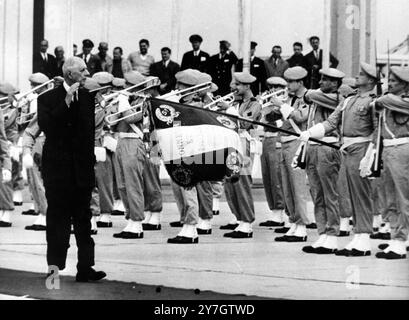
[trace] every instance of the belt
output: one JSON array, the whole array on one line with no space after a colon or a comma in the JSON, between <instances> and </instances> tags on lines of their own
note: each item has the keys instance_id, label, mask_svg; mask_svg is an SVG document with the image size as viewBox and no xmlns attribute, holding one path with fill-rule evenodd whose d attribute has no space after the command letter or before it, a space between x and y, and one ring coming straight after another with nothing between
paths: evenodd
<instances>
[{"instance_id":1,"label":"belt","mask_svg":"<svg viewBox=\"0 0 409 320\"><path fill-rule=\"evenodd\" d=\"M364 137L343 137L343 143L341 147L341 150L343 150L350 146L354 144L366 142L372 141L373 137L371 134L370 136Z\"/></svg>"},{"instance_id":2,"label":"belt","mask_svg":"<svg viewBox=\"0 0 409 320\"><path fill-rule=\"evenodd\" d=\"M332 137L333 136L329 137L325 137L319 140L329 143L334 143L339 141L340 140L336 137ZM309 144L313 145L317 145L320 143L312 142L314 141L309 141Z\"/></svg>"},{"instance_id":3,"label":"belt","mask_svg":"<svg viewBox=\"0 0 409 320\"><path fill-rule=\"evenodd\" d=\"M385 139L384 138L383 143L385 147L391 146L395 146L409 143L409 137L405 137L401 138L389 139Z\"/></svg>"},{"instance_id":4,"label":"belt","mask_svg":"<svg viewBox=\"0 0 409 320\"><path fill-rule=\"evenodd\" d=\"M280 138L280 142L283 143L287 143L298 139L298 137L294 136L281 136Z\"/></svg>"},{"instance_id":5,"label":"belt","mask_svg":"<svg viewBox=\"0 0 409 320\"><path fill-rule=\"evenodd\" d=\"M278 133L276 132L265 132L264 135L264 137L268 138L269 137L277 137L278 135Z\"/></svg>"},{"instance_id":6,"label":"belt","mask_svg":"<svg viewBox=\"0 0 409 320\"><path fill-rule=\"evenodd\" d=\"M143 138L139 135L135 133L131 133L119 132L119 138L128 138L141 139Z\"/></svg>"}]
</instances>

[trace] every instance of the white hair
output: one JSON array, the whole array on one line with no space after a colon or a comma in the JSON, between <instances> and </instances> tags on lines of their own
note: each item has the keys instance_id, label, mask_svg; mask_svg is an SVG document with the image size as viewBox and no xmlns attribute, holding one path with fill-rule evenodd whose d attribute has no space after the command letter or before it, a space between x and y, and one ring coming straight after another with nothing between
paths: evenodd
<instances>
[{"instance_id":1,"label":"white hair","mask_svg":"<svg viewBox=\"0 0 409 320\"><path fill-rule=\"evenodd\" d=\"M85 63L84 60L78 57L70 57L66 59L63 65L62 69L64 77L66 77L67 76L69 71L70 71L74 68L79 66L80 64Z\"/></svg>"}]
</instances>

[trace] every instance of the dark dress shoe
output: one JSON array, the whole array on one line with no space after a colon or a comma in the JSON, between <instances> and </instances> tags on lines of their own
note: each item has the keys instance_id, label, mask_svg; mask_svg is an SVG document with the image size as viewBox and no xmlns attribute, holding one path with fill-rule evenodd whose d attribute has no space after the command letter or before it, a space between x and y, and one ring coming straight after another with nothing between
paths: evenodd
<instances>
[{"instance_id":1,"label":"dark dress shoe","mask_svg":"<svg viewBox=\"0 0 409 320\"><path fill-rule=\"evenodd\" d=\"M30 210L22 211L22 215L29 215L38 216L39 214L39 212L34 212L36 211L32 209L28 209Z\"/></svg>"},{"instance_id":2,"label":"dark dress shoe","mask_svg":"<svg viewBox=\"0 0 409 320\"><path fill-rule=\"evenodd\" d=\"M142 226L143 226L143 230L150 231L156 231L161 230L161 224L156 225L147 223L143 223Z\"/></svg>"},{"instance_id":3,"label":"dark dress shoe","mask_svg":"<svg viewBox=\"0 0 409 320\"><path fill-rule=\"evenodd\" d=\"M96 271L92 268L88 269L90 270L84 271L79 271L76 276L76 282L82 282L97 281L101 280L106 277L106 273L102 271Z\"/></svg>"},{"instance_id":4,"label":"dark dress shoe","mask_svg":"<svg viewBox=\"0 0 409 320\"><path fill-rule=\"evenodd\" d=\"M276 236L275 241L280 242L306 242L307 240L307 236L303 237L296 236L292 235L285 235L281 237L277 237Z\"/></svg>"},{"instance_id":5,"label":"dark dress shoe","mask_svg":"<svg viewBox=\"0 0 409 320\"><path fill-rule=\"evenodd\" d=\"M333 249L322 247L317 247L315 253L318 254L335 254L337 251L337 249Z\"/></svg>"},{"instance_id":6,"label":"dark dress shoe","mask_svg":"<svg viewBox=\"0 0 409 320\"><path fill-rule=\"evenodd\" d=\"M228 233L224 234L224 237L233 238L252 238L253 234L252 232L248 233L247 233L240 231L235 231Z\"/></svg>"},{"instance_id":7,"label":"dark dress shoe","mask_svg":"<svg viewBox=\"0 0 409 320\"><path fill-rule=\"evenodd\" d=\"M170 226L173 227L183 227L183 223L179 221L174 221L176 222L170 222Z\"/></svg>"},{"instance_id":8,"label":"dark dress shoe","mask_svg":"<svg viewBox=\"0 0 409 320\"><path fill-rule=\"evenodd\" d=\"M97 227L102 228L112 228L113 225L112 222L107 222L97 221Z\"/></svg>"},{"instance_id":9,"label":"dark dress shoe","mask_svg":"<svg viewBox=\"0 0 409 320\"><path fill-rule=\"evenodd\" d=\"M136 233L123 231L119 233L113 235L114 238L131 239L142 239L143 237L143 232L139 233Z\"/></svg>"},{"instance_id":10,"label":"dark dress shoe","mask_svg":"<svg viewBox=\"0 0 409 320\"><path fill-rule=\"evenodd\" d=\"M213 215L219 215L220 214L219 210L213 210Z\"/></svg>"},{"instance_id":11,"label":"dark dress shoe","mask_svg":"<svg viewBox=\"0 0 409 320\"><path fill-rule=\"evenodd\" d=\"M169 243L176 244L197 244L199 240L199 238L198 237L194 238L187 237L181 236L177 236L174 238L170 238L166 241Z\"/></svg>"},{"instance_id":12,"label":"dark dress shoe","mask_svg":"<svg viewBox=\"0 0 409 320\"><path fill-rule=\"evenodd\" d=\"M112 211L111 215L114 216L123 216L125 214L124 211L115 210L113 211Z\"/></svg>"},{"instance_id":13,"label":"dark dress shoe","mask_svg":"<svg viewBox=\"0 0 409 320\"><path fill-rule=\"evenodd\" d=\"M302 248L302 251L306 253L316 253L316 249L318 249L313 247L313 246L306 246Z\"/></svg>"},{"instance_id":14,"label":"dark dress shoe","mask_svg":"<svg viewBox=\"0 0 409 320\"><path fill-rule=\"evenodd\" d=\"M369 251L364 251L358 250L353 248L351 251L351 256L356 257L370 256L371 254L371 252Z\"/></svg>"},{"instance_id":15,"label":"dark dress shoe","mask_svg":"<svg viewBox=\"0 0 409 320\"><path fill-rule=\"evenodd\" d=\"M226 225L220 226L220 229L223 230L233 230L237 228L239 224L228 224Z\"/></svg>"},{"instance_id":16,"label":"dark dress shoe","mask_svg":"<svg viewBox=\"0 0 409 320\"><path fill-rule=\"evenodd\" d=\"M393 260L402 259L406 259L406 255L405 254L401 255L391 251L390 251L386 253L384 252L379 252L375 254L376 258L382 259Z\"/></svg>"},{"instance_id":17,"label":"dark dress shoe","mask_svg":"<svg viewBox=\"0 0 409 320\"><path fill-rule=\"evenodd\" d=\"M23 204L23 202L13 202L14 206L22 206Z\"/></svg>"},{"instance_id":18,"label":"dark dress shoe","mask_svg":"<svg viewBox=\"0 0 409 320\"><path fill-rule=\"evenodd\" d=\"M91 235L97 235L98 230L96 228L95 230L91 230Z\"/></svg>"},{"instance_id":19,"label":"dark dress shoe","mask_svg":"<svg viewBox=\"0 0 409 320\"><path fill-rule=\"evenodd\" d=\"M381 250L385 250L388 246L389 248L389 244L385 243L381 244L377 247Z\"/></svg>"},{"instance_id":20,"label":"dark dress shoe","mask_svg":"<svg viewBox=\"0 0 409 320\"><path fill-rule=\"evenodd\" d=\"M340 231L338 235L338 237L348 237L350 234L350 232L348 231Z\"/></svg>"},{"instance_id":21,"label":"dark dress shoe","mask_svg":"<svg viewBox=\"0 0 409 320\"><path fill-rule=\"evenodd\" d=\"M197 231L199 235L208 235L212 234L212 229L203 229L197 228Z\"/></svg>"},{"instance_id":22,"label":"dark dress shoe","mask_svg":"<svg viewBox=\"0 0 409 320\"><path fill-rule=\"evenodd\" d=\"M282 227L282 228L275 229L274 232L282 234L285 233L287 233L290 228L286 227Z\"/></svg>"},{"instance_id":23,"label":"dark dress shoe","mask_svg":"<svg viewBox=\"0 0 409 320\"><path fill-rule=\"evenodd\" d=\"M305 226L307 227L305 228L310 229L317 229L317 227L316 223L312 223Z\"/></svg>"},{"instance_id":24,"label":"dark dress shoe","mask_svg":"<svg viewBox=\"0 0 409 320\"><path fill-rule=\"evenodd\" d=\"M335 253L336 256L344 256L348 257L351 256L351 252L353 251L346 249L341 249L343 250L339 250L336 252Z\"/></svg>"},{"instance_id":25,"label":"dark dress shoe","mask_svg":"<svg viewBox=\"0 0 409 320\"><path fill-rule=\"evenodd\" d=\"M259 226L264 227L282 227L284 226L284 222L278 222L270 220L264 222L261 222L259 225Z\"/></svg>"},{"instance_id":26,"label":"dark dress shoe","mask_svg":"<svg viewBox=\"0 0 409 320\"><path fill-rule=\"evenodd\" d=\"M28 226L27 227L26 225L25 230L40 231L46 231L46 226L33 224L34 225Z\"/></svg>"},{"instance_id":27,"label":"dark dress shoe","mask_svg":"<svg viewBox=\"0 0 409 320\"><path fill-rule=\"evenodd\" d=\"M390 240L391 238L391 234L389 233L381 233L379 232L377 233L372 234L371 233L370 238L373 239Z\"/></svg>"},{"instance_id":28,"label":"dark dress shoe","mask_svg":"<svg viewBox=\"0 0 409 320\"><path fill-rule=\"evenodd\" d=\"M5 228L7 228L12 226L12 223L8 222L0 221L0 227Z\"/></svg>"}]
</instances>

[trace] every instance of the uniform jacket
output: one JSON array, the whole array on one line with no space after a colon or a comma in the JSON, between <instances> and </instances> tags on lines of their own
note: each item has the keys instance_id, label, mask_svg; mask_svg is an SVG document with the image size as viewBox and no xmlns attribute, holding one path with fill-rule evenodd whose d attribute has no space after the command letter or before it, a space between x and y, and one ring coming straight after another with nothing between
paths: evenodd
<instances>
[{"instance_id":1,"label":"uniform jacket","mask_svg":"<svg viewBox=\"0 0 409 320\"><path fill-rule=\"evenodd\" d=\"M78 101L72 101L69 108L65 103L66 91L64 85L41 95L38 99L38 123L40 130L45 133L46 139L43 150L42 161L42 173L45 187L74 187L89 188L94 186L95 182L94 166L95 164L94 145L95 127L95 95L91 94L87 91L82 89L78 90Z\"/></svg>"},{"instance_id":2,"label":"uniform jacket","mask_svg":"<svg viewBox=\"0 0 409 320\"><path fill-rule=\"evenodd\" d=\"M183 56L181 66L181 70L189 69L189 68L198 70L202 72L208 73L208 66L209 58L210 58L209 54L203 51L200 51L198 56L196 57L195 58L193 50L186 52Z\"/></svg>"},{"instance_id":3,"label":"uniform jacket","mask_svg":"<svg viewBox=\"0 0 409 320\"><path fill-rule=\"evenodd\" d=\"M9 148L4 126L3 110L0 107L0 160L3 168L11 171L11 160L9 156Z\"/></svg>"},{"instance_id":4,"label":"uniform jacket","mask_svg":"<svg viewBox=\"0 0 409 320\"><path fill-rule=\"evenodd\" d=\"M101 62L98 56L93 54L90 54L90 58L89 59L86 63L88 71L89 72L91 76L96 73L102 71ZM82 53L77 56L78 57L84 60L84 54Z\"/></svg>"},{"instance_id":5,"label":"uniform jacket","mask_svg":"<svg viewBox=\"0 0 409 320\"><path fill-rule=\"evenodd\" d=\"M253 95L257 95L263 92L267 89L266 84L267 75L265 65L263 60L257 57L255 57L251 60L250 65L250 74L257 78L255 82L251 84L251 88ZM237 64L236 71L238 72L242 72L243 68L243 59L240 59Z\"/></svg>"},{"instance_id":6,"label":"uniform jacket","mask_svg":"<svg viewBox=\"0 0 409 320\"><path fill-rule=\"evenodd\" d=\"M35 73L39 72L45 74L48 78L52 79L53 78L57 75L57 64L56 59L53 55L49 54L47 54L47 62L45 61L44 60L40 52L38 52L33 55L33 73Z\"/></svg>"},{"instance_id":7,"label":"uniform jacket","mask_svg":"<svg viewBox=\"0 0 409 320\"><path fill-rule=\"evenodd\" d=\"M289 67L289 63L281 58L278 59L277 66L273 63L274 60L272 56L270 58L264 61L267 73L267 78L274 77L283 77L284 73Z\"/></svg>"},{"instance_id":8,"label":"uniform jacket","mask_svg":"<svg viewBox=\"0 0 409 320\"><path fill-rule=\"evenodd\" d=\"M176 82L175 73L179 72L180 68L179 64L170 60L169 60L168 64L165 68L163 61L157 62L151 65L150 70L150 74L151 76L155 76L159 78L161 82L161 84L167 84L165 90L160 90L160 94L168 93L169 92L175 88Z\"/></svg>"},{"instance_id":9,"label":"uniform jacket","mask_svg":"<svg viewBox=\"0 0 409 320\"><path fill-rule=\"evenodd\" d=\"M236 65L238 60L237 56L232 52L227 53L222 57L218 54L211 56L209 60L208 67L208 73L211 75L213 83L215 83L218 87L217 94L223 96L230 93L230 84L232 80L232 67Z\"/></svg>"},{"instance_id":10,"label":"uniform jacket","mask_svg":"<svg viewBox=\"0 0 409 320\"><path fill-rule=\"evenodd\" d=\"M308 72L308 74L306 84L307 88L315 89L319 87L319 83L320 77L319 71L322 67L322 49L320 49L319 52L319 59L317 60L313 51L304 56L305 60L305 65ZM330 66L331 68L335 68L338 66L339 62L331 53L330 56ZM313 69L313 65L318 65L318 69L314 70Z\"/></svg>"}]
</instances>

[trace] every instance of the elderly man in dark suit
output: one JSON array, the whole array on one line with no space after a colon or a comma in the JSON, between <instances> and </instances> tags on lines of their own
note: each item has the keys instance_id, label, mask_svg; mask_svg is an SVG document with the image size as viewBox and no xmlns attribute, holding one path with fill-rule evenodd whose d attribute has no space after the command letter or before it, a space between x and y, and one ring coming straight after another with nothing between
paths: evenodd
<instances>
[{"instance_id":1,"label":"elderly man in dark suit","mask_svg":"<svg viewBox=\"0 0 409 320\"><path fill-rule=\"evenodd\" d=\"M77 57L69 57L63 65L64 84L40 96L38 100L38 123L41 130L45 133L46 139L43 149L42 166L42 172L48 205L47 214L47 228L46 232L47 244L47 261L51 271L57 267L59 271L65 268L67 252L69 245L71 222L73 223L78 252L77 274L76 281L81 282L95 281L103 278L107 275L101 271L97 272L92 267L94 263L94 242L91 236L91 215L90 205L91 193L95 183L94 167L96 159L94 153L95 119L95 95L82 88L88 73L84 60Z\"/></svg>"},{"instance_id":2,"label":"elderly man in dark suit","mask_svg":"<svg viewBox=\"0 0 409 320\"><path fill-rule=\"evenodd\" d=\"M169 92L175 88L176 82L175 73L179 72L180 68L179 64L170 60L171 56L171 49L167 47L161 48L162 61L152 64L150 68L150 75L158 77L162 83L158 89L160 94L164 94Z\"/></svg>"},{"instance_id":3,"label":"elderly man in dark suit","mask_svg":"<svg viewBox=\"0 0 409 320\"><path fill-rule=\"evenodd\" d=\"M281 56L282 50L281 46L275 45L272 49L272 54L270 58L266 60L265 61L265 65L267 73L267 78L274 77L283 77L284 73L289 67L289 66L288 62L282 59Z\"/></svg>"},{"instance_id":4,"label":"elderly man in dark suit","mask_svg":"<svg viewBox=\"0 0 409 320\"><path fill-rule=\"evenodd\" d=\"M322 49L319 49L320 41L319 37L315 36L310 37L310 43L313 50L311 52L304 56L305 63L305 67L308 71L308 75L306 79L306 87L312 89L316 89L320 87L319 82L321 77L319 72L322 68ZM339 62L330 52L330 68L337 68Z\"/></svg>"},{"instance_id":5,"label":"elderly man in dark suit","mask_svg":"<svg viewBox=\"0 0 409 320\"><path fill-rule=\"evenodd\" d=\"M189 41L191 42L193 50L186 52L183 56L181 66L181 70L191 69L195 69L208 74L208 64L210 56L209 54L205 52L200 50L200 46L203 41L202 37L196 34L190 36Z\"/></svg>"},{"instance_id":6,"label":"elderly man in dark suit","mask_svg":"<svg viewBox=\"0 0 409 320\"><path fill-rule=\"evenodd\" d=\"M56 76L57 74L57 63L55 57L52 55L47 53L48 47L48 41L44 39L44 40L41 41L40 46L40 51L35 53L34 52L33 61L33 73L37 73L39 72L44 74L50 79Z\"/></svg>"},{"instance_id":7,"label":"elderly man in dark suit","mask_svg":"<svg viewBox=\"0 0 409 320\"><path fill-rule=\"evenodd\" d=\"M86 39L82 41L83 45L83 52L77 56L85 61L88 71L91 76L97 72L98 72L102 71L101 62L98 56L91 53L92 50L94 46L94 44L91 40L87 39Z\"/></svg>"}]
</instances>

